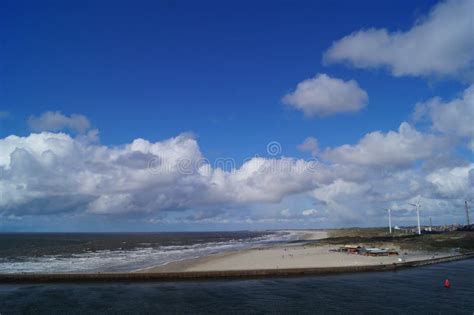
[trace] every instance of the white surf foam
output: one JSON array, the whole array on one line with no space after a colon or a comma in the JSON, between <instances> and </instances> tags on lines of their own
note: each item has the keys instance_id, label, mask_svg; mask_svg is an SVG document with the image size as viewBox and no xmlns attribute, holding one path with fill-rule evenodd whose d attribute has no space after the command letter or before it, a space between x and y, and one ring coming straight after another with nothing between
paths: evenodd
<instances>
[{"instance_id":1,"label":"white surf foam","mask_svg":"<svg viewBox=\"0 0 474 315\"><path fill-rule=\"evenodd\" d=\"M139 248L132 250L104 250L77 254L67 257L61 257L60 255L36 257L26 257L21 260L0 260L0 273L14 273L37 272L51 273L72 272L108 272L131 271L159 265L163 265L171 262L200 257L214 253L269 245L281 242L286 242L299 239L301 233L294 231L283 231L265 235L265 236L247 239L236 239L223 242L210 242L191 245L173 246L149 247Z\"/></svg>"}]
</instances>

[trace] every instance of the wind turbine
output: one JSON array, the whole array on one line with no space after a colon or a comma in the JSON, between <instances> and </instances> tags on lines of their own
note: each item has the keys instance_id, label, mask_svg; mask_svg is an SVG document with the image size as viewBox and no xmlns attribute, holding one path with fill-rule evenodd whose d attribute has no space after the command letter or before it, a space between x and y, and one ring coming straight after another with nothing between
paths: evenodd
<instances>
[{"instance_id":1,"label":"wind turbine","mask_svg":"<svg viewBox=\"0 0 474 315\"><path fill-rule=\"evenodd\" d=\"M392 230L391 217L391 210L390 208L386 208L388 209L384 209L388 211L389 226L389 230L390 234L392 234Z\"/></svg>"},{"instance_id":2,"label":"wind turbine","mask_svg":"<svg viewBox=\"0 0 474 315\"><path fill-rule=\"evenodd\" d=\"M420 200L419 198L416 204L410 203L408 204L413 206L416 207L417 215L418 231L418 235L421 235L420 218L420 214L419 212L420 206Z\"/></svg>"},{"instance_id":3,"label":"wind turbine","mask_svg":"<svg viewBox=\"0 0 474 315\"><path fill-rule=\"evenodd\" d=\"M465 207L466 217L467 225L470 225L470 221L469 212L468 200L465 200Z\"/></svg>"}]
</instances>

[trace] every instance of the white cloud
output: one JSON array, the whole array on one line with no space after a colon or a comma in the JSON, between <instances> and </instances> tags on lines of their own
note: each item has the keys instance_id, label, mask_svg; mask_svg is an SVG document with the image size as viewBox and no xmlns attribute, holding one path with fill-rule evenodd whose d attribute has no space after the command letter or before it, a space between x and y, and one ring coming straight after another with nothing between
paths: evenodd
<instances>
[{"instance_id":1,"label":"white cloud","mask_svg":"<svg viewBox=\"0 0 474 315\"><path fill-rule=\"evenodd\" d=\"M41 214L65 211L86 211L91 214L114 214L155 213L166 210L184 210L193 207L215 207L219 205L238 204L242 205L261 202L274 203L289 195L306 191L314 187L312 180L312 163L288 158L271 160L260 158L253 158L243 164L240 168L229 171L214 168L205 162L195 139L186 134L160 142L152 143L143 139L136 139L132 143L119 147L109 147L85 141L81 138L74 138L62 133L50 133L44 132L26 137L10 136L0 140L0 213L21 215L26 214Z\"/></svg>"},{"instance_id":2,"label":"white cloud","mask_svg":"<svg viewBox=\"0 0 474 315\"><path fill-rule=\"evenodd\" d=\"M374 205L374 200L369 201L372 195L370 182L360 183L352 182L340 179L336 179L333 183L316 188L313 192L313 197L322 202L326 208L330 211L330 216L337 219L338 221L347 223L348 222L359 223L364 221L364 212L373 207ZM371 208L365 208L365 204L371 204Z\"/></svg>"},{"instance_id":3,"label":"white cloud","mask_svg":"<svg viewBox=\"0 0 474 315\"><path fill-rule=\"evenodd\" d=\"M197 141L188 135L182 135L155 143L142 139L117 147L104 146L83 138L73 138L63 133L48 133L32 134L26 137L10 136L0 140L0 213L3 217L33 215L58 215L65 213L88 215L111 215L160 218L161 222L172 222L176 216L166 217L175 211L182 211L185 222L244 222L247 217L260 224L271 224L275 222L306 222L314 219L325 224L364 225L373 224L382 218L380 211L390 205L397 206L398 212L394 219L404 217L409 224L412 209L406 207L407 201L422 195L426 204L434 205L429 215L446 215L446 209L455 210L460 199L473 196L474 164L459 164L427 170L415 167L395 168L388 172L380 172L379 166L386 162L399 165L400 161L411 161L413 157L409 153L414 146L423 146L425 142L433 146L430 152L444 151L443 143L415 130L407 124L402 124L399 132L377 133L376 141L366 141L374 136L370 134L348 150L353 159L339 157L329 164L313 163L290 158L274 159L252 158L237 169L227 171L213 167L204 161ZM295 207L301 198L310 200L318 210L290 211L287 206ZM373 148L383 146L385 142L393 144L394 149L378 151ZM360 164L366 155L372 159L371 163ZM263 206L286 210L262 211ZM405 144L411 137L417 144ZM413 158L430 159L428 155L418 156ZM330 149L339 154L342 147ZM231 207L240 210L226 211Z\"/></svg>"},{"instance_id":4,"label":"white cloud","mask_svg":"<svg viewBox=\"0 0 474 315\"><path fill-rule=\"evenodd\" d=\"M338 222L346 226L371 226L376 221L380 224L385 224L385 210L388 206L395 210L392 214L392 223L399 225L416 225L416 217L413 208L407 204L421 197L422 209L422 224L426 224L428 216L432 216L435 224L454 223L464 222L462 207L463 199L474 197L474 163L464 166L440 169L427 174L423 169L412 168L388 173L382 173L372 169L367 170L365 179L358 182L340 179L336 179L333 183L321 186L313 190L313 197L323 203L319 207L326 209L328 218L333 222Z\"/></svg>"},{"instance_id":5,"label":"white cloud","mask_svg":"<svg viewBox=\"0 0 474 315\"><path fill-rule=\"evenodd\" d=\"M345 81L336 78L332 78L325 74L319 74L313 78L305 80L298 84L294 92L288 94L283 97L283 102L288 105L292 106L302 111L308 116L327 116L344 112L356 112L365 107L368 101L368 97L366 92L360 88L357 82L353 80Z\"/></svg>"},{"instance_id":6,"label":"white cloud","mask_svg":"<svg viewBox=\"0 0 474 315\"><path fill-rule=\"evenodd\" d=\"M197 140L187 133L155 143L141 138L120 146L101 145L93 133L72 137L65 133L34 133L25 137L9 136L0 140L0 217L5 218L40 215L58 215L85 216L110 215L148 219L152 222L206 222L210 224L246 222L248 218L252 224L266 224L296 222L303 224L310 222L338 226L370 225L383 223L386 206L395 208L393 222L400 225L413 223L413 211L406 203L422 195L424 213L444 222L452 222L463 215L458 210L465 198L474 198L474 165L468 157L456 153L456 137L468 137L470 129L469 118L472 101L472 88L468 88L461 98L446 103L431 101L419 106L417 115L431 119L434 129L422 133L407 123L402 123L397 131L367 133L356 143L320 150L316 138L309 138L298 148L323 158L323 162L307 161L288 157L273 159L255 157L246 161L239 167L225 170L210 164L202 154Z\"/></svg>"},{"instance_id":7,"label":"white cloud","mask_svg":"<svg viewBox=\"0 0 474 315\"><path fill-rule=\"evenodd\" d=\"M308 210L303 210L302 213L303 216L317 216L319 214L317 210L313 209L306 209Z\"/></svg>"},{"instance_id":8,"label":"white cloud","mask_svg":"<svg viewBox=\"0 0 474 315\"><path fill-rule=\"evenodd\" d=\"M439 98L434 98L424 103L418 104L413 115L416 121L428 117L432 124L433 129L440 132L457 137L467 139L470 145L474 140L474 85L472 85L466 89L461 97L445 103Z\"/></svg>"},{"instance_id":9,"label":"white cloud","mask_svg":"<svg viewBox=\"0 0 474 315\"><path fill-rule=\"evenodd\" d=\"M45 131L50 131L55 132L65 130L70 130L79 133L83 133L90 129L91 127L89 120L83 115L77 114L73 114L70 116L63 115L61 112L57 111L55 112L49 111L44 113L43 113L38 117L34 116L30 116L28 120L29 127L34 131L38 132Z\"/></svg>"},{"instance_id":10,"label":"white cloud","mask_svg":"<svg viewBox=\"0 0 474 315\"><path fill-rule=\"evenodd\" d=\"M426 176L426 180L433 185L437 193L439 193L441 198L458 198L461 196L467 197L470 195L474 195L474 179L469 176L472 170L474 174L474 165L473 164L465 166L450 168L444 168L434 171Z\"/></svg>"},{"instance_id":11,"label":"white cloud","mask_svg":"<svg viewBox=\"0 0 474 315\"><path fill-rule=\"evenodd\" d=\"M404 31L389 32L385 29L375 29L361 30L351 34L333 43L324 56L324 61L328 63L346 62L358 68L368 68L385 67L389 68L394 76L445 76L469 76L472 80L474 60L474 31L473 22L474 2L470 0L451 0L438 3L426 17L418 19L411 29Z\"/></svg>"},{"instance_id":12,"label":"white cloud","mask_svg":"<svg viewBox=\"0 0 474 315\"><path fill-rule=\"evenodd\" d=\"M405 122L400 125L398 132L390 131L385 134L379 131L372 132L367 134L355 145L344 145L334 148L325 150L321 155L326 159L339 164L352 164L370 166L390 167L393 166L408 166L415 161L430 158L438 152L449 147L450 143L446 139L432 135L421 133Z\"/></svg>"},{"instance_id":13,"label":"white cloud","mask_svg":"<svg viewBox=\"0 0 474 315\"><path fill-rule=\"evenodd\" d=\"M305 152L309 152L314 156L316 156L319 152L319 146L318 141L316 138L312 137L309 137L305 139L303 143L298 145L297 148L300 151Z\"/></svg>"}]
</instances>

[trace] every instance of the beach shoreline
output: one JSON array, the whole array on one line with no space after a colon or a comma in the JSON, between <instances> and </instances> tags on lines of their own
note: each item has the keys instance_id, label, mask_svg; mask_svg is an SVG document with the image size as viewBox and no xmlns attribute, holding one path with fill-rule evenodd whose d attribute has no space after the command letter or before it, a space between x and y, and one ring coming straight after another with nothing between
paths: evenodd
<instances>
[{"instance_id":1,"label":"beach shoreline","mask_svg":"<svg viewBox=\"0 0 474 315\"><path fill-rule=\"evenodd\" d=\"M325 239L330 235L325 231L301 231L302 235L299 241L227 252L222 252L200 257L173 262L163 265L142 269L135 272L146 273L187 272L214 272L257 270L266 270L324 268L345 268L365 266L390 265L405 262L424 261L455 256L455 252L449 251L427 252L422 251L402 250L395 246L391 247L401 255L393 256L371 257L362 255L337 252L333 251L342 245L318 245L317 241Z\"/></svg>"},{"instance_id":2,"label":"beach shoreline","mask_svg":"<svg viewBox=\"0 0 474 315\"><path fill-rule=\"evenodd\" d=\"M342 267L314 268L272 269L242 270L212 271L184 272L138 272L116 273L32 273L10 274L0 274L0 284L13 283L32 283L99 282L116 282L121 281L125 282L158 281L181 281L204 280L235 279L247 279L269 277L284 277L311 276L350 273L397 271L410 268L474 258L474 252L462 254L426 260L406 262L383 265L350 266Z\"/></svg>"},{"instance_id":3,"label":"beach shoreline","mask_svg":"<svg viewBox=\"0 0 474 315\"><path fill-rule=\"evenodd\" d=\"M301 234L296 241L287 241L289 242L270 245L263 245L245 249L221 252L204 256L186 259L165 264L136 270L133 272L182 272L197 265L214 261L219 259L228 258L232 259L234 257L240 254L249 253L256 251L261 251L269 249L282 248L292 246L298 247L302 246L307 242L323 239L328 237L328 233L326 231L312 230L285 230L280 232L296 233L294 232Z\"/></svg>"},{"instance_id":4,"label":"beach shoreline","mask_svg":"<svg viewBox=\"0 0 474 315\"><path fill-rule=\"evenodd\" d=\"M335 245L319 244L318 240L324 240L329 234L325 231L309 231L295 231L302 234L297 241L290 241L283 243L233 251L216 253L196 258L187 259L153 267L129 272L94 272L72 273L22 273L0 274L0 283L31 282L73 282L116 281L169 281L178 280L243 278L318 275L344 273L390 271L463 259L474 258L474 251L463 254L451 251L427 252L402 250L398 256L371 257L362 255L338 252L334 251Z\"/></svg>"}]
</instances>

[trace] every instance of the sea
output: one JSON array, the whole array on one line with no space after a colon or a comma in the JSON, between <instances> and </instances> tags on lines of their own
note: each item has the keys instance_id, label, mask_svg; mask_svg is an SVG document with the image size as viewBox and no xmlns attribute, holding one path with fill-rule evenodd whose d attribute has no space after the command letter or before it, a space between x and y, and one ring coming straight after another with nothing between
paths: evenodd
<instances>
[{"instance_id":1,"label":"sea","mask_svg":"<svg viewBox=\"0 0 474 315\"><path fill-rule=\"evenodd\" d=\"M215 253L285 243L298 240L304 233L295 231L234 231L232 232L186 232L152 233L0 233L0 273L49 272L59 273L68 272L128 272L166 264L171 262L204 256Z\"/></svg>"},{"instance_id":2,"label":"sea","mask_svg":"<svg viewBox=\"0 0 474 315\"><path fill-rule=\"evenodd\" d=\"M250 279L149 282L38 283L0 284L0 314L235 314L470 314L474 314L474 259L459 261L388 272L355 273L321 276L287 277L275 277ZM53 233L45 234L17 233L0 235L0 272L8 272L130 271L178 260L229 250L270 245L281 242L299 241L301 233L267 231L255 232L234 232L182 233L151 233L61 234ZM446 289L443 285L447 278L452 286Z\"/></svg>"}]
</instances>

